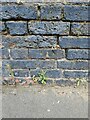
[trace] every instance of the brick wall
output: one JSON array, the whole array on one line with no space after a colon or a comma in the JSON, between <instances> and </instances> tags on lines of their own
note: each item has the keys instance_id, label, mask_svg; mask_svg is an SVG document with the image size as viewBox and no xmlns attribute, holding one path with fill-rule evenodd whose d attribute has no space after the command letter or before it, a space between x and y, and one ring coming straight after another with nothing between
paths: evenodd
<instances>
[{"instance_id":1,"label":"brick wall","mask_svg":"<svg viewBox=\"0 0 90 120\"><path fill-rule=\"evenodd\" d=\"M33 75L37 75L40 70L44 70L46 71L46 75L48 78L48 80L54 80L55 82L59 82L62 80L68 80L68 81L77 79L78 78L82 79L83 78L88 79L88 59L90 59L88 54L89 52L90 45L89 44L89 39L90 33L88 32L90 19L89 18L88 14L89 10L88 3L82 4L83 3L76 4L68 3L64 4L60 3L50 3L46 4L44 3L30 4L26 3L22 4L12 3L3 3L0 8L1 14L0 28L0 32L2 35L2 76L8 77L10 73L6 67L7 64L10 64L14 73L15 77L32 77Z\"/></svg>"}]
</instances>

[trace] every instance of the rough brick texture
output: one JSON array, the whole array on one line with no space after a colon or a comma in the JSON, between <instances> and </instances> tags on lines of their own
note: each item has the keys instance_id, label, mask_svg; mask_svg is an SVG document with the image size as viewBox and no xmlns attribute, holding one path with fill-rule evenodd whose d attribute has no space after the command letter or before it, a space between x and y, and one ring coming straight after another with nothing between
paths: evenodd
<instances>
[{"instance_id":1,"label":"rough brick texture","mask_svg":"<svg viewBox=\"0 0 90 120\"><path fill-rule=\"evenodd\" d=\"M64 77L67 78L73 78L71 79L78 78L87 78L88 80L88 70L87 72L85 71L86 72L80 71L64 71Z\"/></svg>"},{"instance_id":2,"label":"rough brick texture","mask_svg":"<svg viewBox=\"0 0 90 120\"><path fill-rule=\"evenodd\" d=\"M90 50L84 49L69 49L67 52L67 59L84 59L85 60L90 59L89 54Z\"/></svg>"},{"instance_id":3,"label":"rough brick texture","mask_svg":"<svg viewBox=\"0 0 90 120\"><path fill-rule=\"evenodd\" d=\"M43 70L46 72L45 74L49 80L48 83L53 83L53 79L56 84L63 84L61 83L68 85L72 84L72 86L75 82L76 81L70 82L70 80L77 80L77 78L83 79L88 79L88 60L90 59L89 55L90 49L90 44L89 46L90 37L89 39L90 34L89 30L90 24L90 17L88 16L88 12L89 8L88 3L77 3L79 4L73 3L47 3L49 4L43 3L32 3L27 3L19 4L11 2L13 3L9 4L11 3L3 3L1 8L0 6L0 16L2 20L0 22L0 34L2 34L2 39L0 39L0 60L2 57L2 75L5 76L9 77L10 76L10 72L7 67L8 63L10 65L15 77L21 78L25 79L25 77L31 77L35 74L37 76L40 71Z\"/></svg>"},{"instance_id":4,"label":"rough brick texture","mask_svg":"<svg viewBox=\"0 0 90 120\"><path fill-rule=\"evenodd\" d=\"M2 59L10 59L9 52L10 51L6 48L2 49L1 53L2 51Z\"/></svg>"},{"instance_id":5,"label":"rough brick texture","mask_svg":"<svg viewBox=\"0 0 90 120\"><path fill-rule=\"evenodd\" d=\"M2 36L3 41L2 42L3 46L6 48L18 48L16 47L21 48L21 47L24 48L22 47L31 48L51 48L56 46L57 44L57 37L53 36L46 36L34 35L30 35L28 36L12 36L14 37L6 36Z\"/></svg>"},{"instance_id":6,"label":"rough brick texture","mask_svg":"<svg viewBox=\"0 0 90 120\"><path fill-rule=\"evenodd\" d=\"M90 38L86 37L72 37L68 36L70 37L59 37L59 44L61 48L84 48L82 49L86 48L90 48L89 42L90 40Z\"/></svg>"},{"instance_id":7,"label":"rough brick texture","mask_svg":"<svg viewBox=\"0 0 90 120\"><path fill-rule=\"evenodd\" d=\"M14 21L8 21L10 22L6 22L6 23L8 30L11 35L23 35L27 33L27 22L19 21L18 22Z\"/></svg>"},{"instance_id":8,"label":"rough brick texture","mask_svg":"<svg viewBox=\"0 0 90 120\"><path fill-rule=\"evenodd\" d=\"M62 77L62 71L60 70L47 70L45 74L46 77L49 78L58 78ZM39 74L40 70L31 70L30 72L31 76L35 75L38 76L38 72Z\"/></svg>"},{"instance_id":9,"label":"rough brick texture","mask_svg":"<svg viewBox=\"0 0 90 120\"><path fill-rule=\"evenodd\" d=\"M57 4L56 5L52 4L46 4L48 5L42 5L41 8L40 12L41 10L40 14L41 12L40 17L41 19L50 20L56 20L54 19L59 20L62 18L62 6Z\"/></svg>"},{"instance_id":10,"label":"rough brick texture","mask_svg":"<svg viewBox=\"0 0 90 120\"><path fill-rule=\"evenodd\" d=\"M88 16L88 6L84 6L74 5L65 5L64 8L64 18L65 20L76 21L89 21Z\"/></svg>"},{"instance_id":11,"label":"rough brick texture","mask_svg":"<svg viewBox=\"0 0 90 120\"><path fill-rule=\"evenodd\" d=\"M11 50L10 54L13 59L27 59L28 57L28 49L25 49L21 48L23 49L19 49L15 48L17 49L11 49Z\"/></svg>"},{"instance_id":12,"label":"rough brick texture","mask_svg":"<svg viewBox=\"0 0 90 120\"><path fill-rule=\"evenodd\" d=\"M30 34L48 34L46 35L51 34L53 35L54 34L58 35L56 34L63 35L68 35L70 30L70 23L68 22L60 22L62 21L58 22L50 22L52 21L48 22L46 21L42 22L38 21L40 22L34 21L31 22L30 21L28 25Z\"/></svg>"},{"instance_id":13,"label":"rough brick texture","mask_svg":"<svg viewBox=\"0 0 90 120\"><path fill-rule=\"evenodd\" d=\"M43 49L45 50L29 50L29 58L34 58L38 59L36 58L40 59L38 58L47 59L48 57L48 59L52 58L50 59L55 59L64 58L65 56L65 51L63 50L57 50L53 49L51 50L47 50Z\"/></svg>"},{"instance_id":14,"label":"rough brick texture","mask_svg":"<svg viewBox=\"0 0 90 120\"><path fill-rule=\"evenodd\" d=\"M82 35L90 35L88 28L89 30L89 23L74 23L76 22L72 23L71 30L72 34L75 35L79 35L77 36Z\"/></svg>"},{"instance_id":15,"label":"rough brick texture","mask_svg":"<svg viewBox=\"0 0 90 120\"><path fill-rule=\"evenodd\" d=\"M29 70L14 70L14 73L15 77L29 77Z\"/></svg>"},{"instance_id":16,"label":"rough brick texture","mask_svg":"<svg viewBox=\"0 0 90 120\"><path fill-rule=\"evenodd\" d=\"M6 65L9 64L12 66L12 69L21 69L19 68L24 69L33 69L37 68L38 70L38 68L45 69L52 69L56 68L56 61L52 60L45 60L47 61L43 60L20 60L22 61L18 60L7 60L9 61L5 60L1 63L3 64L3 68L6 68Z\"/></svg>"},{"instance_id":17,"label":"rough brick texture","mask_svg":"<svg viewBox=\"0 0 90 120\"><path fill-rule=\"evenodd\" d=\"M63 69L76 70L88 70L88 61L68 61L70 60L63 61L65 60L62 61L58 60L57 65L57 66L59 69Z\"/></svg>"},{"instance_id":18,"label":"rough brick texture","mask_svg":"<svg viewBox=\"0 0 90 120\"><path fill-rule=\"evenodd\" d=\"M1 13L2 19L8 20L9 19L14 19L12 18L17 19L37 19L37 7L29 4L24 5L20 5L14 4L15 5L5 4L7 5L2 5L2 12Z\"/></svg>"}]
</instances>

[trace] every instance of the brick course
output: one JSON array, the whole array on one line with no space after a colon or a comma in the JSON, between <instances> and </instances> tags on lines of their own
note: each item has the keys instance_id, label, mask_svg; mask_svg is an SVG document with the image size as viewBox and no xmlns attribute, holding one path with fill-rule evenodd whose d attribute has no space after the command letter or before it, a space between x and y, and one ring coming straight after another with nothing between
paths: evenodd
<instances>
[{"instance_id":1,"label":"brick course","mask_svg":"<svg viewBox=\"0 0 90 120\"><path fill-rule=\"evenodd\" d=\"M15 77L29 77L35 75L36 75L42 70L46 71L46 75L50 81L55 80L56 83L61 84L61 80L65 79L66 80L65 84L70 84L66 81L69 81L69 79L85 78L86 80L88 77L88 61L90 58L89 56L90 48L89 44L90 38L89 39L90 34L88 29L90 24L90 19L88 16L88 10L89 8L88 3L80 3L76 4L76 3L71 4L71 3L67 4L57 3L49 3L47 4L43 3L31 4L25 3L21 4L13 3L13 1L10 5L10 3L6 3L2 4L2 9L0 9L1 13L0 15L2 20L0 23L0 34L2 34L2 43L0 46L0 54L2 57L2 75L5 76L10 76L10 72L6 67L7 64L10 64L12 69L14 72Z\"/></svg>"}]
</instances>

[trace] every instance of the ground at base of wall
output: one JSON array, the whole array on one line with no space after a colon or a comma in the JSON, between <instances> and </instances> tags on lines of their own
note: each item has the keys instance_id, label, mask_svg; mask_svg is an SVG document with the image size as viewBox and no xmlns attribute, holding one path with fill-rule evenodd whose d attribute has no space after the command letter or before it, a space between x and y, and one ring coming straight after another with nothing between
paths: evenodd
<instances>
[{"instance_id":1,"label":"ground at base of wall","mask_svg":"<svg viewBox=\"0 0 90 120\"><path fill-rule=\"evenodd\" d=\"M16 86L14 87L20 86L27 87L40 85L41 86L48 86L46 87L51 86L58 86L65 87L70 86L75 87L82 86L87 87L88 85L88 83L85 79L83 82L83 79L71 80L54 80L56 81L51 80L47 80L46 83L47 84L43 84L37 81L37 82L32 81L34 80L25 79L27 80L23 79L18 80L20 79L16 79L12 80L8 79L6 80L2 80L2 85L5 86Z\"/></svg>"},{"instance_id":2,"label":"ground at base of wall","mask_svg":"<svg viewBox=\"0 0 90 120\"><path fill-rule=\"evenodd\" d=\"M75 87L65 87L67 88L57 86L51 87L43 86L39 86L39 85L37 86L30 86L29 88L19 87L21 86L15 87L9 87L3 86L2 89L2 100L3 118L41 118L87 118L88 116L88 86L87 88L83 87L73 88Z\"/></svg>"}]
</instances>

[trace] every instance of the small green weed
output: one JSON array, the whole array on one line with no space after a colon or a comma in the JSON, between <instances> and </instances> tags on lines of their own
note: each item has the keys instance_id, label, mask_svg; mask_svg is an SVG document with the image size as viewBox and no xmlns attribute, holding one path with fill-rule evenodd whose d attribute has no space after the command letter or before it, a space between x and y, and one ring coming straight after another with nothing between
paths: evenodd
<instances>
[{"instance_id":1,"label":"small green weed","mask_svg":"<svg viewBox=\"0 0 90 120\"><path fill-rule=\"evenodd\" d=\"M45 75L46 72L42 71L39 73L38 72L39 80L38 80L41 84L45 85L47 80L46 76Z\"/></svg>"},{"instance_id":2,"label":"small green weed","mask_svg":"<svg viewBox=\"0 0 90 120\"><path fill-rule=\"evenodd\" d=\"M76 86L80 86L81 82L82 82L80 78L77 78L76 81Z\"/></svg>"},{"instance_id":3,"label":"small green weed","mask_svg":"<svg viewBox=\"0 0 90 120\"><path fill-rule=\"evenodd\" d=\"M76 86L80 86L82 83L86 83L86 80L83 78L76 78Z\"/></svg>"}]
</instances>

